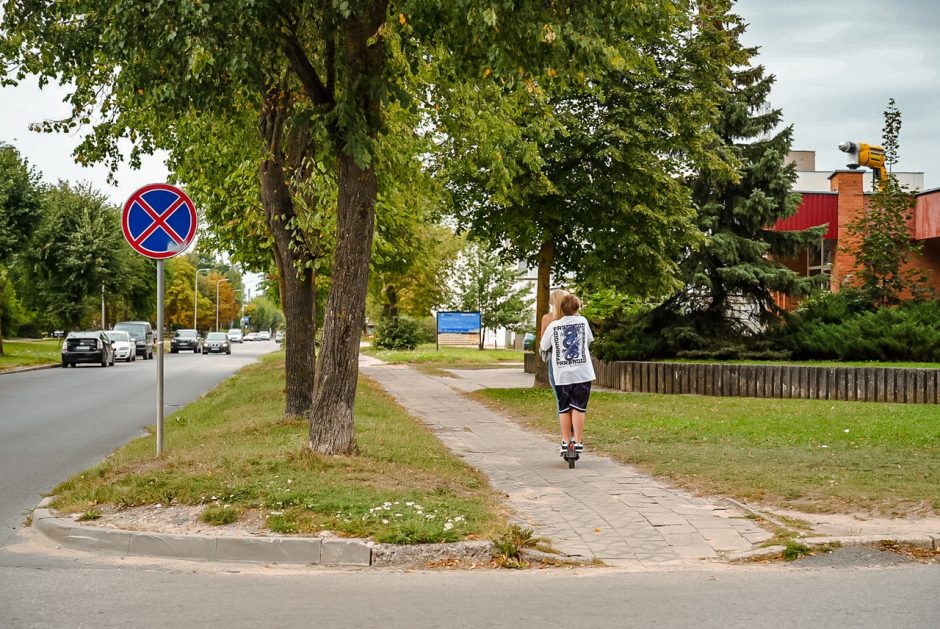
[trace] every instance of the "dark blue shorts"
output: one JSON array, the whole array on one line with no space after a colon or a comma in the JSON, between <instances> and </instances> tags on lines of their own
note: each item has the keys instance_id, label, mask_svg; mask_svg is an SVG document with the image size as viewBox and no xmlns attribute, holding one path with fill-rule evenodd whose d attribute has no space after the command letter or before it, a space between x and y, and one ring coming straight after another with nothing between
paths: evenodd
<instances>
[{"instance_id":1,"label":"dark blue shorts","mask_svg":"<svg viewBox=\"0 0 940 629\"><path fill-rule=\"evenodd\" d=\"M591 381L571 384L556 384L555 389L558 405L558 413L564 413L568 412L573 409L586 412L591 390Z\"/></svg>"}]
</instances>

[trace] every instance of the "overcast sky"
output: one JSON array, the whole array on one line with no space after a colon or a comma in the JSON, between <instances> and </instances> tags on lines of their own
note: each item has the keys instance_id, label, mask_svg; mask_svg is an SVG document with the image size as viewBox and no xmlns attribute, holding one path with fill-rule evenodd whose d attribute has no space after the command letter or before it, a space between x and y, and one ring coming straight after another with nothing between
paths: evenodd
<instances>
[{"instance_id":1,"label":"overcast sky","mask_svg":"<svg viewBox=\"0 0 940 629\"><path fill-rule=\"evenodd\" d=\"M925 172L925 188L940 188L940 3L935 0L786 0L739 0L736 11L750 24L744 42L761 47L758 60L777 79L772 92L772 106L783 110L785 123L794 125L794 149L816 151L817 170L844 168L846 156L835 148L842 140L855 140L880 145L884 110L892 96L902 115L899 162L895 171Z\"/></svg>"},{"instance_id":2,"label":"overcast sky","mask_svg":"<svg viewBox=\"0 0 940 629\"><path fill-rule=\"evenodd\" d=\"M778 78L772 93L772 106L782 108L786 123L795 125L794 149L815 150L819 171L844 167L846 156L835 148L843 139L881 143L882 113L890 97L895 97L903 119L899 171L924 171L926 188L940 187L940 29L940 3L933 0L852 0L740 0L736 9L750 25L744 39L746 44L760 46L759 62ZM48 180L88 181L120 204L138 187L167 178L161 159L149 159L141 171L121 170L116 187L107 183L104 166L85 168L75 164L70 154L79 141L78 136L37 134L26 129L29 122L64 116L68 109L61 103L62 89L38 90L34 83L0 89L0 140L14 144Z\"/></svg>"}]
</instances>

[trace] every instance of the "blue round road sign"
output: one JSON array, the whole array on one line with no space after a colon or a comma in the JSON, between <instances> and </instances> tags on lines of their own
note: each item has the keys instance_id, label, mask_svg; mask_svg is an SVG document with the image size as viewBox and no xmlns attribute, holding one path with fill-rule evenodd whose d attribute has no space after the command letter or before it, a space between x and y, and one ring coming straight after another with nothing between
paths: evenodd
<instances>
[{"instance_id":1,"label":"blue round road sign","mask_svg":"<svg viewBox=\"0 0 940 629\"><path fill-rule=\"evenodd\" d=\"M195 206L186 194L178 188L167 184L151 184L141 188L131 195L124 205L122 215L122 229L126 240L136 252L153 259L165 259L181 254L191 243L197 230L197 216Z\"/></svg>"}]
</instances>

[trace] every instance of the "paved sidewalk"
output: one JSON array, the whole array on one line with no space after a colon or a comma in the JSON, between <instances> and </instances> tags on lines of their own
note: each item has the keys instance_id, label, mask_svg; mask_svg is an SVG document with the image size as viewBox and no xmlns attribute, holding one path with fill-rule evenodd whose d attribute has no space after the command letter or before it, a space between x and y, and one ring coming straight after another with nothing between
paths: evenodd
<instances>
[{"instance_id":1,"label":"paved sidewalk","mask_svg":"<svg viewBox=\"0 0 940 629\"><path fill-rule=\"evenodd\" d=\"M454 378L433 377L406 366L384 364L370 356L360 355L360 372L377 382L411 413L425 422L449 448L485 474L496 489L506 493L518 523L535 530L536 535L549 538L557 551L589 560L597 558L612 566L651 567L721 558L723 553L745 551L772 536L739 510L690 495L659 482L633 468L593 454L588 448L574 471L557 455L557 441L528 431L457 391L476 387L456 383Z\"/></svg>"}]
</instances>

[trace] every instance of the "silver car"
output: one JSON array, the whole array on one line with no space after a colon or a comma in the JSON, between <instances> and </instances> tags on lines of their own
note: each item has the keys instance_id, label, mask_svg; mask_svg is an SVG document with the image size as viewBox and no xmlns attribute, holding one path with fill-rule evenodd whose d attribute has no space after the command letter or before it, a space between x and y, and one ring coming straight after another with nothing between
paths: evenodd
<instances>
[{"instance_id":1,"label":"silver car","mask_svg":"<svg viewBox=\"0 0 940 629\"><path fill-rule=\"evenodd\" d=\"M104 331L113 346L115 360L122 360L126 362L132 362L136 360L136 346L135 342L127 331L114 330Z\"/></svg>"}]
</instances>

